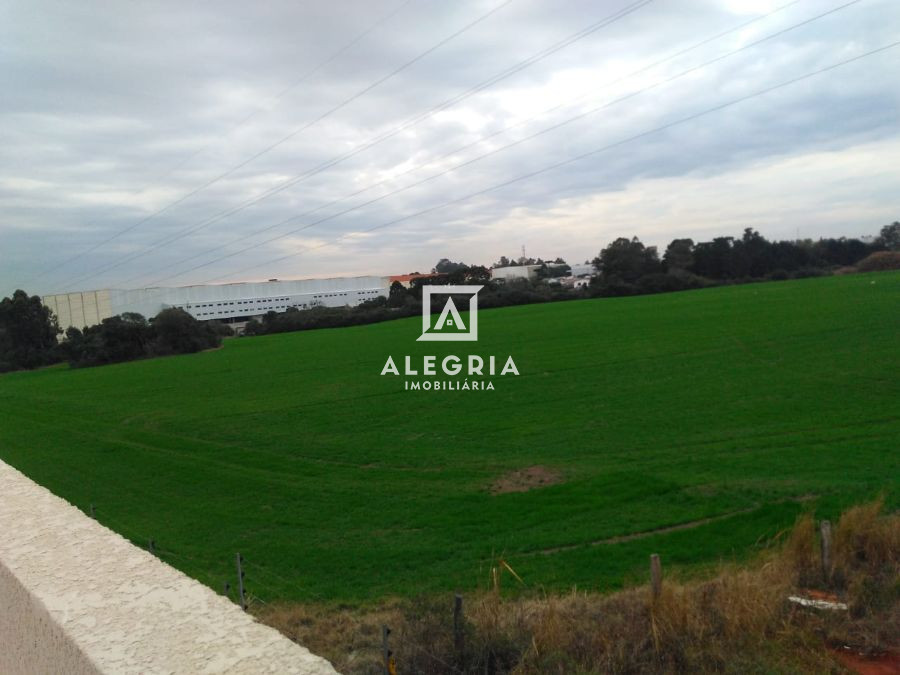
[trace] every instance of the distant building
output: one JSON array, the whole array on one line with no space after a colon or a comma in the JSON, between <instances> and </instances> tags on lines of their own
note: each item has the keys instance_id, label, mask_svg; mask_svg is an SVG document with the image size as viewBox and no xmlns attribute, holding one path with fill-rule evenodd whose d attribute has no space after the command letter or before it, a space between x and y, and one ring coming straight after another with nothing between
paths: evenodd
<instances>
[{"instance_id":1,"label":"distant building","mask_svg":"<svg viewBox=\"0 0 900 675\"><path fill-rule=\"evenodd\" d=\"M377 297L388 297L390 283L387 277L368 276L330 279L278 280L227 284L148 288L132 290L111 289L47 295L42 298L43 303L53 311L63 329L73 326L79 329L100 323L103 319L131 311L151 319L164 309L175 307L182 309L199 320L218 320L228 323L242 323L254 318L258 318L270 311L283 312L292 307L306 309L316 306L354 306Z\"/></svg>"},{"instance_id":2,"label":"distant building","mask_svg":"<svg viewBox=\"0 0 900 675\"><path fill-rule=\"evenodd\" d=\"M434 273L420 274L416 273L415 274L395 275L388 278L390 287L395 281L409 289L414 280L419 279L429 279L442 277L447 275L439 273Z\"/></svg>"},{"instance_id":3,"label":"distant building","mask_svg":"<svg viewBox=\"0 0 900 675\"><path fill-rule=\"evenodd\" d=\"M584 264L576 264L570 265L571 270L570 275L574 277L587 277L595 275L597 271L593 264L589 263Z\"/></svg>"},{"instance_id":4,"label":"distant building","mask_svg":"<svg viewBox=\"0 0 900 675\"><path fill-rule=\"evenodd\" d=\"M505 281L517 279L524 279L533 280L537 278L538 271L543 265L517 265L491 269L491 278L494 280L500 280Z\"/></svg>"}]
</instances>

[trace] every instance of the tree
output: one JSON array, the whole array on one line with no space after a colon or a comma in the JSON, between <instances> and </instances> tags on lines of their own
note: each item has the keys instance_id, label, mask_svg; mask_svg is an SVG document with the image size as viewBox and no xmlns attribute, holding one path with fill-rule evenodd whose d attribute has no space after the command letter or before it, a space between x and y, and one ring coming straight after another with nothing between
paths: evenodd
<instances>
[{"instance_id":1,"label":"tree","mask_svg":"<svg viewBox=\"0 0 900 675\"><path fill-rule=\"evenodd\" d=\"M483 266L472 266L467 268L464 277L464 283L471 284L484 284L490 282L491 278L491 273L489 269Z\"/></svg>"},{"instance_id":2,"label":"tree","mask_svg":"<svg viewBox=\"0 0 900 675\"><path fill-rule=\"evenodd\" d=\"M388 307L397 308L402 307L410 296L408 290L398 281L394 281L389 288Z\"/></svg>"},{"instance_id":3,"label":"tree","mask_svg":"<svg viewBox=\"0 0 900 675\"><path fill-rule=\"evenodd\" d=\"M537 275L538 279L549 279L569 276L571 273L571 267L563 261L562 263L544 263L537 271Z\"/></svg>"},{"instance_id":4,"label":"tree","mask_svg":"<svg viewBox=\"0 0 900 675\"><path fill-rule=\"evenodd\" d=\"M813 245L812 250L819 266L832 266L836 265L845 266L853 265L874 251L873 247L857 239L848 239L844 237L837 238L821 239Z\"/></svg>"},{"instance_id":5,"label":"tree","mask_svg":"<svg viewBox=\"0 0 900 675\"><path fill-rule=\"evenodd\" d=\"M169 308L160 312L153 320L153 327L155 335L155 350L157 354L191 353L221 345L221 337L217 335L213 329L196 319L184 310L177 308Z\"/></svg>"},{"instance_id":6,"label":"tree","mask_svg":"<svg viewBox=\"0 0 900 675\"><path fill-rule=\"evenodd\" d=\"M735 267L733 276L742 277L760 278L775 269L772 245L756 231L751 228L745 228L742 238L735 242L733 262Z\"/></svg>"},{"instance_id":7,"label":"tree","mask_svg":"<svg viewBox=\"0 0 900 675\"><path fill-rule=\"evenodd\" d=\"M734 266L733 262L734 256L733 245L734 239L730 237L718 237L709 242L700 242L693 248L694 262L691 271L701 276L714 279L734 278Z\"/></svg>"},{"instance_id":8,"label":"tree","mask_svg":"<svg viewBox=\"0 0 900 675\"><path fill-rule=\"evenodd\" d=\"M663 263L666 271L671 272L677 270L689 270L694 262L693 253L694 243L692 239L688 238L682 239L674 239L667 247L663 257Z\"/></svg>"},{"instance_id":9,"label":"tree","mask_svg":"<svg viewBox=\"0 0 900 675\"><path fill-rule=\"evenodd\" d=\"M889 225L885 225L881 230L878 239L878 244L891 251L896 251L900 250L900 222L896 221Z\"/></svg>"},{"instance_id":10,"label":"tree","mask_svg":"<svg viewBox=\"0 0 900 675\"><path fill-rule=\"evenodd\" d=\"M660 267L656 247L645 247L636 236L630 240L621 236L603 249L594 261L595 266L599 269L602 277L606 280L617 278L627 283L632 283L642 276L659 271Z\"/></svg>"},{"instance_id":11,"label":"tree","mask_svg":"<svg viewBox=\"0 0 900 675\"><path fill-rule=\"evenodd\" d=\"M146 356L148 352L148 346L152 338L151 332L147 320L139 313L123 313L122 315L111 317L103 320L99 326L99 333L105 348L106 354L105 362L117 362L137 359ZM96 325L93 329L98 329Z\"/></svg>"},{"instance_id":12,"label":"tree","mask_svg":"<svg viewBox=\"0 0 900 675\"><path fill-rule=\"evenodd\" d=\"M432 270L436 273L449 274L464 270L468 267L465 263L451 261L446 258L441 258Z\"/></svg>"},{"instance_id":13,"label":"tree","mask_svg":"<svg viewBox=\"0 0 900 675\"><path fill-rule=\"evenodd\" d=\"M61 333L56 319L38 296L29 296L24 290L16 290L11 298L5 297L0 303L0 372L18 369L29 369L48 364L54 360L57 346L57 336Z\"/></svg>"}]
</instances>

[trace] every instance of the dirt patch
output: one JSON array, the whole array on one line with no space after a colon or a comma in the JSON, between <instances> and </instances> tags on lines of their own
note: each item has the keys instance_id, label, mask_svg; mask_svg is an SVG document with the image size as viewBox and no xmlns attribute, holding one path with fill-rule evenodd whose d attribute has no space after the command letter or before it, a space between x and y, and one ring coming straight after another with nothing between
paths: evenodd
<instances>
[{"instance_id":1,"label":"dirt patch","mask_svg":"<svg viewBox=\"0 0 900 675\"><path fill-rule=\"evenodd\" d=\"M900 652L892 651L886 651L874 654L865 654L848 647L833 648L829 650L842 665L849 670L860 675L895 675L900 672Z\"/></svg>"},{"instance_id":2,"label":"dirt patch","mask_svg":"<svg viewBox=\"0 0 900 675\"><path fill-rule=\"evenodd\" d=\"M561 472L542 465L536 465L508 473L497 479L490 488L491 493L495 495L516 492L524 492L560 483L563 479Z\"/></svg>"}]
</instances>

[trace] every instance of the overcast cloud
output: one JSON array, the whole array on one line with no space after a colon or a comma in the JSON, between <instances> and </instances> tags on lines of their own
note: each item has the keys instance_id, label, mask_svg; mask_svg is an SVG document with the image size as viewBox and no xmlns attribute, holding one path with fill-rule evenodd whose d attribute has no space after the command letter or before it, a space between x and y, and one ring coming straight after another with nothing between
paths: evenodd
<instances>
[{"instance_id":1,"label":"overcast cloud","mask_svg":"<svg viewBox=\"0 0 900 675\"><path fill-rule=\"evenodd\" d=\"M845 4L820 0L654 0L642 6L634 0L470 0L463 2L424 0L109 3L0 0L0 296L20 286L35 294L96 288L428 271L440 257L483 264L520 253L582 262L616 236L635 236L662 247L674 237L736 235L749 225L771 238L869 235L900 216L900 46L659 131L655 129L899 40L900 2L863 0L711 64L704 63ZM588 26L630 7L633 11L501 80L461 97ZM493 13L371 89L366 89L493 9ZM600 152L495 190L488 189L596 149ZM748 24L672 59L673 54L743 24Z\"/></svg>"}]
</instances>

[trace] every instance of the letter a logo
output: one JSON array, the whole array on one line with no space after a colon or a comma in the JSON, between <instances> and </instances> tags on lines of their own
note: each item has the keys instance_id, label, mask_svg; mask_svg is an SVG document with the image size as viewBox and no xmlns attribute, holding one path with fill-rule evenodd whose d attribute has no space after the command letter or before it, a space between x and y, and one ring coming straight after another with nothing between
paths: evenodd
<instances>
[{"instance_id":1,"label":"letter a logo","mask_svg":"<svg viewBox=\"0 0 900 675\"><path fill-rule=\"evenodd\" d=\"M422 334L416 341L477 341L477 294L484 286L454 285L441 286L433 285L425 285L422 289L423 293L422 300L423 322ZM433 327L431 324L431 303L432 295L450 295ZM469 295L469 315L467 327L453 299L454 295L458 296Z\"/></svg>"},{"instance_id":2,"label":"letter a logo","mask_svg":"<svg viewBox=\"0 0 900 675\"><path fill-rule=\"evenodd\" d=\"M434 331L445 329L466 331L466 327L456 307L451 296L447 301L444 308L434 326Z\"/></svg>"}]
</instances>

